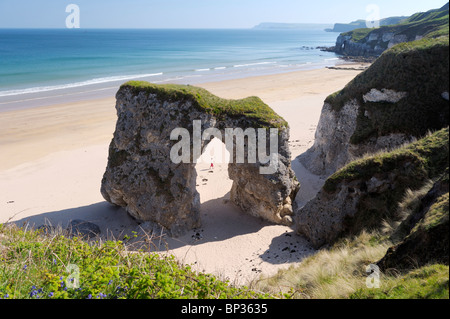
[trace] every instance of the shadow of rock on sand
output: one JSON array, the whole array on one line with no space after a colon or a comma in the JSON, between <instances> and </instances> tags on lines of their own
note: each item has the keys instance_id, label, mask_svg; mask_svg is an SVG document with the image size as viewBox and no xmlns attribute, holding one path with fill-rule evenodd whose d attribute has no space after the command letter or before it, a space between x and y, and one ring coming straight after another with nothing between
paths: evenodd
<instances>
[{"instance_id":1,"label":"shadow of rock on sand","mask_svg":"<svg viewBox=\"0 0 450 319\"><path fill-rule=\"evenodd\" d=\"M241 211L239 208L229 201L229 193L221 198L211 200L201 204L201 208L200 212L202 227L192 230L183 236L178 238L165 237L165 247L160 248L169 249L171 250L181 248L185 246L196 246L213 242L219 242L228 240L232 238L249 234L256 233L264 227L272 224L257 217L252 216Z\"/></svg>"},{"instance_id":2,"label":"shadow of rock on sand","mask_svg":"<svg viewBox=\"0 0 450 319\"><path fill-rule=\"evenodd\" d=\"M286 232L280 236L273 238L268 250L267 250L262 254L259 257L266 262L273 264L284 264L301 262L305 258L315 253L316 251L305 238L299 236L293 231L289 232Z\"/></svg>"},{"instance_id":3,"label":"shadow of rock on sand","mask_svg":"<svg viewBox=\"0 0 450 319\"><path fill-rule=\"evenodd\" d=\"M126 213L124 209L110 204L106 202L100 202L92 205L82 207L67 209L59 211L44 213L28 217L12 222L19 226L29 225L30 226L36 228L42 225L59 226L66 228L70 221L75 220L81 220L98 225L101 231L101 239L121 239L126 234L130 235L131 232L135 230L138 225L137 221L136 221Z\"/></svg>"}]
</instances>

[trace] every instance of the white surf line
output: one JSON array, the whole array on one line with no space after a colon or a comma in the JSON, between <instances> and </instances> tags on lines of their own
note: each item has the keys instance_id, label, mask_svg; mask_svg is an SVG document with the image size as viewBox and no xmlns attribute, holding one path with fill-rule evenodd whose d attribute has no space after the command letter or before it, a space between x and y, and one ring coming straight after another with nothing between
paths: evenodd
<instances>
[{"instance_id":1,"label":"white surf line","mask_svg":"<svg viewBox=\"0 0 450 319\"><path fill-rule=\"evenodd\" d=\"M50 96L40 97L28 99L19 100L6 102L1 102L0 105L10 104L15 103L26 102L38 100L60 97L68 96L72 95L76 95L80 94L87 93L102 91L116 88L115 86L113 87L109 87L105 88L79 92L62 94L58 95L54 95ZM41 92L36 92L39 93L43 93Z\"/></svg>"}]
</instances>

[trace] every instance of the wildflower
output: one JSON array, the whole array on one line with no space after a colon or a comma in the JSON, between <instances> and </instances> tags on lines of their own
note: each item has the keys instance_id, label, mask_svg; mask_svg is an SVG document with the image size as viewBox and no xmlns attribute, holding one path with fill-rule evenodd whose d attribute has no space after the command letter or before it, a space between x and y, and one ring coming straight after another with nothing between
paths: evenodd
<instances>
[{"instance_id":1,"label":"wildflower","mask_svg":"<svg viewBox=\"0 0 450 319\"><path fill-rule=\"evenodd\" d=\"M27 268L27 265L25 264L23 267L24 272Z\"/></svg>"},{"instance_id":2,"label":"wildflower","mask_svg":"<svg viewBox=\"0 0 450 319\"><path fill-rule=\"evenodd\" d=\"M112 280L109 280L108 285L110 285L114 282Z\"/></svg>"},{"instance_id":3,"label":"wildflower","mask_svg":"<svg viewBox=\"0 0 450 319\"><path fill-rule=\"evenodd\" d=\"M92 299L92 294L89 294L87 298L88 299Z\"/></svg>"},{"instance_id":4,"label":"wildflower","mask_svg":"<svg viewBox=\"0 0 450 319\"><path fill-rule=\"evenodd\" d=\"M48 295L48 297L52 298L54 295L53 291L52 293L51 291Z\"/></svg>"}]
</instances>

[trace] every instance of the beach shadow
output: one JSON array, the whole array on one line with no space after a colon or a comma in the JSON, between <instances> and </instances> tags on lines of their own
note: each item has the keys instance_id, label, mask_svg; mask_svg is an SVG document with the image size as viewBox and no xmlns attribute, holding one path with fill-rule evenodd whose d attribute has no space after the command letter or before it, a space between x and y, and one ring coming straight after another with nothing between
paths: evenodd
<instances>
[{"instance_id":1,"label":"beach shadow","mask_svg":"<svg viewBox=\"0 0 450 319\"><path fill-rule=\"evenodd\" d=\"M284 264L295 263L300 262L307 257L315 253L316 251L310 244L306 239L298 235L293 231L287 232L277 237L273 238L268 250L267 250L262 254L260 256L261 259L271 264Z\"/></svg>"},{"instance_id":2,"label":"beach shadow","mask_svg":"<svg viewBox=\"0 0 450 319\"><path fill-rule=\"evenodd\" d=\"M131 217L123 208L116 206L105 201L82 207L68 209L40 214L28 217L10 223L13 223L20 227L26 226L28 227L37 228L42 225L66 228L70 221L75 220L81 220L95 224L100 228L101 232L100 237L103 239L119 239L123 238L123 235L131 233L138 226L138 222Z\"/></svg>"},{"instance_id":3,"label":"beach shadow","mask_svg":"<svg viewBox=\"0 0 450 319\"><path fill-rule=\"evenodd\" d=\"M241 211L241 209L229 201L229 193L223 197L211 200L201 204L200 216L202 224L200 228L189 231L186 235L178 238L166 237L166 249L177 249L188 245L195 246L213 242L219 242L228 240L235 237L258 232L262 228L273 224L269 222L265 221L260 218L252 216Z\"/></svg>"}]
</instances>

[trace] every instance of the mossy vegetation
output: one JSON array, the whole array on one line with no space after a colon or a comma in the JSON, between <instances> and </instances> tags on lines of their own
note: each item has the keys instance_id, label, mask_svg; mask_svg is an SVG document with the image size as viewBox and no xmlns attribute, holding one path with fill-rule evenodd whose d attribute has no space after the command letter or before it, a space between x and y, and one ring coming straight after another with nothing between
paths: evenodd
<instances>
[{"instance_id":1,"label":"mossy vegetation","mask_svg":"<svg viewBox=\"0 0 450 319\"><path fill-rule=\"evenodd\" d=\"M214 115L220 118L224 117L239 118L245 117L259 127L265 127L284 128L288 127L288 123L258 97L249 97L244 99L236 100L223 99L214 95L203 88L187 85L166 84L162 85L154 84L143 81L131 81L122 85L121 88L131 88L135 94L142 92L149 94L154 94L160 99L166 101L180 101L187 100L192 102L194 107L203 112Z\"/></svg>"},{"instance_id":2,"label":"mossy vegetation","mask_svg":"<svg viewBox=\"0 0 450 319\"><path fill-rule=\"evenodd\" d=\"M354 42L359 43L366 39L366 38L373 30L374 29L364 28L360 28L341 34L344 36L351 36L351 40Z\"/></svg>"},{"instance_id":3,"label":"mossy vegetation","mask_svg":"<svg viewBox=\"0 0 450 319\"><path fill-rule=\"evenodd\" d=\"M166 256L141 250L131 250L126 243L121 241L87 242L75 237L70 239L60 232L50 234L19 228L14 225L0 225L0 299L179 299L183 298L195 299L271 298L275 295L254 292L246 287L233 287L228 283L210 275L193 271L190 266L182 266L171 256Z\"/></svg>"},{"instance_id":4,"label":"mossy vegetation","mask_svg":"<svg viewBox=\"0 0 450 319\"><path fill-rule=\"evenodd\" d=\"M406 165L409 169L405 171L409 174L403 177L409 180L408 184L410 187L419 186L428 179L436 178L441 174L445 173L449 158L449 130L447 127L416 142L390 152L384 152L358 160L354 161L338 171L327 179L324 188L327 192L335 192L339 184L343 182L349 182L357 179L365 181L378 174L389 172L393 172L400 169ZM416 183L411 181L417 181Z\"/></svg>"},{"instance_id":5,"label":"mossy vegetation","mask_svg":"<svg viewBox=\"0 0 450 319\"><path fill-rule=\"evenodd\" d=\"M356 99L360 107L355 131L350 142L354 144L362 143L368 139L388 135L392 133L401 133L419 138L425 135L428 130L437 130L449 125L449 102L442 97L442 93L448 92L449 84L449 37L442 37L435 39L424 39L395 46L382 54L367 70L356 77L342 90L329 96L325 102L330 104L334 111L340 111L347 101ZM407 96L397 103L365 102L362 97L373 89L389 89L398 92L407 92Z\"/></svg>"},{"instance_id":6,"label":"mossy vegetation","mask_svg":"<svg viewBox=\"0 0 450 319\"><path fill-rule=\"evenodd\" d=\"M328 178L322 189L330 194L334 194L350 183L356 181L359 194L358 203L356 208L357 212L351 216L347 216L344 222L344 230L340 236L356 235L365 230L371 231L381 229L385 220L398 220L398 206L408 190L419 190L430 180L437 180L448 171L449 151L449 131L447 127L414 143L390 152L383 152L357 160L349 164ZM388 188L379 191L367 190L373 178L388 183Z\"/></svg>"}]
</instances>

